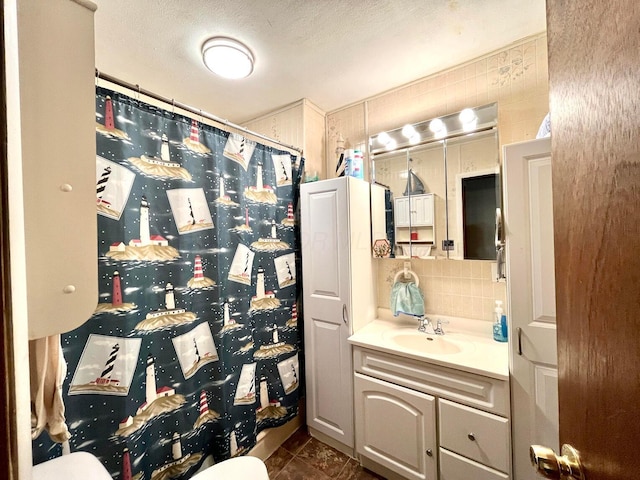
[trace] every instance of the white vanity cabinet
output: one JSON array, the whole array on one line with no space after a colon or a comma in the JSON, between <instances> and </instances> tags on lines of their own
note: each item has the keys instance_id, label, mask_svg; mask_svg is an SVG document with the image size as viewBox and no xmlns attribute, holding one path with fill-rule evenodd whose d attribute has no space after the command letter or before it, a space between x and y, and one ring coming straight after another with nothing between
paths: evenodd
<instances>
[{"instance_id":1,"label":"white vanity cabinet","mask_svg":"<svg viewBox=\"0 0 640 480\"><path fill-rule=\"evenodd\" d=\"M307 423L311 435L348 454L353 455L354 439L353 410L353 373L351 347L347 339L364 322L373 317L373 289L370 232L369 183L350 177L342 177L334 179L302 184L301 189L301 230L306 378Z\"/></svg>"},{"instance_id":2,"label":"white vanity cabinet","mask_svg":"<svg viewBox=\"0 0 640 480\"><path fill-rule=\"evenodd\" d=\"M364 466L390 478L418 480L493 480L510 478L511 460L508 380L490 377L370 349L354 346L356 450Z\"/></svg>"},{"instance_id":3,"label":"white vanity cabinet","mask_svg":"<svg viewBox=\"0 0 640 480\"><path fill-rule=\"evenodd\" d=\"M434 195L431 193L427 194L412 195L411 197L399 197L394 200L394 219L396 242L400 244L404 243L408 243L410 239L414 243L433 244L435 240L434 223ZM411 239L411 232L415 233L415 238Z\"/></svg>"}]
</instances>

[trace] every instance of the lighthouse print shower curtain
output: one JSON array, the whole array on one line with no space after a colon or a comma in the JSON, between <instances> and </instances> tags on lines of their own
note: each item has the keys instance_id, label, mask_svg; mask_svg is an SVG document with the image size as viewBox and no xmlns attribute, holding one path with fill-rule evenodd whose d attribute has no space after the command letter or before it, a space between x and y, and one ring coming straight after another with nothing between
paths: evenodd
<instances>
[{"instance_id":1,"label":"lighthouse print shower curtain","mask_svg":"<svg viewBox=\"0 0 640 480\"><path fill-rule=\"evenodd\" d=\"M287 152L259 144L239 134L226 132L99 87L96 98L96 200L98 220L99 297L94 314L83 326L62 336L62 347L69 368L63 389L71 451L87 451L97 456L116 479L186 479L203 466L245 453L254 445L259 431L283 424L296 415L300 388L300 341L296 316L298 249L294 214L303 160ZM60 455L62 449L43 434L33 442L35 463Z\"/></svg>"}]
</instances>

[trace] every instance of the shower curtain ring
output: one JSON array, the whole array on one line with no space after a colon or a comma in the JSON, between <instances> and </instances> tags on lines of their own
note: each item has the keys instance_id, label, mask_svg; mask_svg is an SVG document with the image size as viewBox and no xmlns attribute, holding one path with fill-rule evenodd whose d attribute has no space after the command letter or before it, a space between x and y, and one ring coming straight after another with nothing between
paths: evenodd
<instances>
[{"instance_id":1,"label":"shower curtain ring","mask_svg":"<svg viewBox=\"0 0 640 480\"><path fill-rule=\"evenodd\" d=\"M138 84L136 84L137 90L137 98L136 98L139 102L140 98L140 90L141 92L140 85Z\"/></svg>"},{"instance_id":2,"label":"shower curtain ring","mask_svg":"<svg viewBox=\"0 0 640 480\"><path fill-rule=\"evenodd\" d=\"M172 114L175 114L175 99L172 98Z\"/></svg>"}]
</instances>

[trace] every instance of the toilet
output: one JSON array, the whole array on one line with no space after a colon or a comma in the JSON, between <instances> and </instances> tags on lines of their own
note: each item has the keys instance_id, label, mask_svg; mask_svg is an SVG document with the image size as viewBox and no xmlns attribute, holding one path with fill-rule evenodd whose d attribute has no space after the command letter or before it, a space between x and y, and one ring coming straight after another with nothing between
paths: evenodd
<instances>
[{"instance_id":1,"label":"toilet","mask_svg":"<svg viewBox=\"0 0 640 480\"><path fill-rule=\"evenodd\" d=\"M216 464L198 473L192 477L192 480L269 480L269 478L266 467L263 461L256 457L248 456L242 456L229 459Z\"/></svg>"},{"instance_id":2,"label":"toilet","mask_svg":"<svg viewBox=\"0 0 640 480\"><path fill-rule=\"evenodd\" d=\"M84 480L88 478L95 480L112 480L112 477L99 460L92 454L80 451L52 459L34 466L32 470L32 480Z\"/></svg>"}]
</instances>

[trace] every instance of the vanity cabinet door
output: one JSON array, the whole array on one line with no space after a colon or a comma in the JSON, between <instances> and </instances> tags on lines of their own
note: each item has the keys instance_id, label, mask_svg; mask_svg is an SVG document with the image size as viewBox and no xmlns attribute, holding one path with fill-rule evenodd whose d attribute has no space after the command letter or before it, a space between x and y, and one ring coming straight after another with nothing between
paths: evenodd
<instances>
[{"instance_id":1,"label":"vanity cabinet door","mask_svg":"<svg viewBox=\"0 0 640 480\"><path fill-rule=\"evenodd\" d=\"M409 198L407 197L403 197L395 199L394 221L396 227L409 227L410 223Z\"/></svg>"},{"instance_id":2,"label":"vanity cabinet door","mask_svg":"<svg viewBox=\"0 0 640 480\"><path fill-rule=\"evenodd\" d=\"M407 479L424 480L437 480L437 457L435 397L355 373L354 391L356 434L356 451L361 455Z\"/></svg>"},{"instance_id":3,"label":"vanity cabinet door","mask_svg":"<svg viewBox=\"0 0 640 480\"><path fill-rule=\"evenodd\" d=\"M510 447L509 420L480 410L462 405L443 399L439 399L439 412L440 422L439 426L440 446L495 469L505 472L510 471Z\"/></svg>"}]
</instances>

